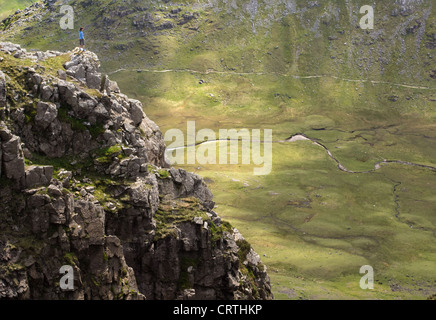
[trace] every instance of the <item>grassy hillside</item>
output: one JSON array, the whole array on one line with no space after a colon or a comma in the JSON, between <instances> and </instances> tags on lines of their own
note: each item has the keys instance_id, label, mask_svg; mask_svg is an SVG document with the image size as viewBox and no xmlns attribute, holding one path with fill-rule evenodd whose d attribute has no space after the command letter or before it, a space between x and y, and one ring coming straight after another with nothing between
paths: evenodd
<instances>
[{"instance_id":1,"label":"grassy hillside","mask_svg":"<svg viewBox=\"0 0 436 320\"><path fill-rule=\"evenodd\" d=\"M192 165L184 167L205 177L214 193L218 212L239 229L261 255L269 270L275 295L279 299L379 298L390 299L402 298L423 299L435 293L436 243L436 199L432 193L436 186L435 171L427 168L397 164L386 165L371 173L344 173L323 149L307 140L291 143L280 142L297 133L303 133L325 145L341 164L351 171L370 171L380 160L395 160L436 167L436 95L435 76L436 6L430 1L374 1L376 20L375 30L365 31L358 28L360 6L368 3L360 0L305 1L301 0L203 1L183 1L163 3L159 1L87 1L70 1L76 12L76 28L84 25L88 48L100 54L105 72L120 85L123 92L142 101L149 117L157 122L163 132L174 127L186 131L187 120L195 120L197 129L246 128L273 129L273 173L263 177L253 177L253 166ZM76 46L77 30L65 31L59 28L59 6L35 9L30 17L22 14L10 20L0 36L30 48L67 50ZM375 290L361 291L359 268L365 264L373 265L376 276Z\"/></svg>"},{"instance_id":2,"label":"grassy hillside","mask_svg":"<svg viewBox=\"0 0 436 320\"><path fill-rule=\"evenodd\" d=\"M323 149L306 141L291 143L279 142L297 133L303 133L323 143L346 168L355 171L367 171L373 169L376 163L385 159L406 161L436 167L435 102L435 89L406 87L385 83L353 82L329 78L296 79L275 75L200 74L190 72L163 73L126 71L113 74L125 92L145 102L147 114L158 122L163 132L176 127L186 132L186 120L195 120L197 129L208 128L273 128L273 173L264 177L253 177L253 166L195 165L182 167L206 177L214 193L218 212L231 222L252 242L270 270L275 296L280 299L380 298L385 299L405 298L420 299L430 296L435 290L432 268L436 267L435 247L436 223L434 216L436 201L431 192L436 187L435 172L427 169L401 165L390 165L372 173L353 174L341 172ZM377 282L374 291L362 291L359 286L359 268L367 263L375 268ZM200 86L199 79L204 79L205 83Z\"/></svg>"},{"instance_id":3,"label":"grassy hillside","mask_svg":"<svg viewBox=\"0 0 436 320\"><path fill-rule=\"evenodd\" d=\"M319 1L288 0L202 1L184 0L176 3L156 1L118 1L104 0L96 2L86 0L62 1L70 4L75 10L75 27L85 26L89 48L99 53L108 71L118 67L131 68L190 69L198 71L215 70L219 71L258 72L303 75L325 74L354 79L391 80L427 84L431 83L434 66L432 51L436 45L436 8L431 1L413 0L401 5L399 1L375 1L375 30L362 30L359 26L361 15L358 9L367 2L359 0L345 2L341 0ZM27 23L9 23L2 37L14 40L27 47L69 49L77 45L77 30L61 30L58 23L62 16L59 4L38 11L38 19L30 19L22 14Z\"/></svg>"},{"instance_id":4,"label":"grassy hillside","mask_svg":"<svg viewBox=\"0 0 436 320\"><path fill-rule=\"evenodd\" d=\"M13 14L15 11L23 9L31 4L36 1L28 0L0 0L0 20L4 19L11 14Z\"/></svg>"}]
</instances>

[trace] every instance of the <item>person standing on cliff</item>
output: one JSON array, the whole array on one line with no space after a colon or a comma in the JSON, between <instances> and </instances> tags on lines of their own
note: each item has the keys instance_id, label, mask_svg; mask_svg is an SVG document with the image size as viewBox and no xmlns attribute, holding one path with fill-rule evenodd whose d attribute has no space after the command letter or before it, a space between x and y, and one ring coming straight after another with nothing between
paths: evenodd
<instances>
[{"instance_id":1,"label":"person standing on cliff","mask_svg":"<svg viewBox=\"0 0 436 320\"><path fill-rule=\"evenodd\" d=\"M82 26L79 31L79 47L81 47L81 51L85 51L85 40L83 31L84 29Z\"/></svg>"}]
</instances>

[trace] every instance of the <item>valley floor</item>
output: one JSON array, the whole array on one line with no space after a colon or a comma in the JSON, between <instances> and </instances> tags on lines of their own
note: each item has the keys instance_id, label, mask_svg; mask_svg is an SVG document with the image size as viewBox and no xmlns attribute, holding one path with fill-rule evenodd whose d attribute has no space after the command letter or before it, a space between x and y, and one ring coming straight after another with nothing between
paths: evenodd
<instances>
[{"instance_id":1,"label":"valley floor","mask_svg":"<svg viewBox=\"0 0 436 320\"><path fill-rule=\"evenodd\" d=\"M223 128L273 129L273 171L268 176L253 176L254 165L185 165L181 167L204 176L215 196L217 212L236 226L253 245L268 268L276 299L425 299L436 292L436 215L436 199L432 191L435 187L436 150L434 88L410 85L399 85L367 81L355 82L328 77L295 78L276 75L253 75L183 72L157 72L117 71L111 76L130 94L143 101L148 115L159 124L163 132L175 128L186 132L187 121L195 121L197 131L206 128L216 131ZM359 269L365 265L372 265L375 275L375 290L361 290ZM395 102L388 99L394 94L397 98ZM133 88L127 88L132 82L138 84Z\"/></svg>"}]
</instances>

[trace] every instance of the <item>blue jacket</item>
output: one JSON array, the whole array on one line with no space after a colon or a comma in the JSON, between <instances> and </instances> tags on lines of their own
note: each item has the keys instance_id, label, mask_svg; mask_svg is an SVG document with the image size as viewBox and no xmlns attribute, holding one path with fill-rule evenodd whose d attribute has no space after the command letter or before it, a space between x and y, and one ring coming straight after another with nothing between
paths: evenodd
<instances>
[{"instance_id":1,"label":"blue jacket","mask_svg":"<svg viewBox=\"0 0 436 320\"><path fill-rule=\"evenodd\" d=\"M84 36L83 31L79 31L79 39L82 40L83 39L84 41Z\"/></svg>"}]
</instances>

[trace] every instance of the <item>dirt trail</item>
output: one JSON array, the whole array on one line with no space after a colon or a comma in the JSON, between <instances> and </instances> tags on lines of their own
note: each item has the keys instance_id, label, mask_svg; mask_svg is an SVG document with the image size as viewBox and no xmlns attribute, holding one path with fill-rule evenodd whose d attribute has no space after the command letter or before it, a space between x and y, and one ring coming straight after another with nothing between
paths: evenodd
<instances>
[{"instance_id":1,"label":"dirt trail","mask_svg":"<svg viewBox=\"0 0 436 320\"><path fill-rule=\"evenodd\" d=\"M408 84L394 83L383 81L379 81L360 79L353 79L341 78L336 76L328 75L317 75L305 76L293 75L276 72L247 72L225 71L209 70L205 71L201 71L189 69L166 69L162 70L146 69L126 69L122 68L109 73L108 74L109 76L117 73L125 71L132 72L143 72L156 73L185 72L204 75L213 74L240 75L240 76L251 75L256 75L260 76L267 75L273 75L285 77L290 77L296 79L310 79L329 78L341 81L361 83L382 84L390 85L394 86L414 89L427 90L436 90L436 88L432 88L423 86L417 86Z\"/></svg>"},{"instance_id":2,"label":"dirt trail","mask_svg":"<svg viewBox=\"0 0 436 320\"><path fill-rule=\"evenodd\" d=\"M344 172L356 174L371 173L381 169L383 165L394 164L399 164L409 166L413 166L428 169L436 172L436 167L409 162L405 161L397 160L384 160L376 163L373 169L366 171L355 171L347 169L331 152L326 146L319 142L314 139L310 138L303 134L296 134L283 142L294 142L303 140L307 140L312 142L316 145L322 148L326 151L330 158L334 160L338 164L338 169Z\"/></svg>"},{"instance_id":3,"label":"dirt trail","mask_svg":"<svg viewBox=\"0 0 436 320\"><path fill-rule=\"evenodd\" d=\"M316 145L324 149L330 158L336 162L338 169L344 172L354 174L366 174L374 172L381 169L385 165L394 164L398 164L408 166L412 166L427 169L436 172L436 167L420 164L399 160L385 160L375 163L374 168L370 170L364 171L354 171L347 168L338 160L326 146L314 139L309 137L304 134L296 134L283 141L272 141L272 143L293 143L299 141L310 141ZM232 139L222 140L217 139L209 141L199 142L194 145L190 145L167 149L167 152L171 152L177 150L200 145L220 142L241 141L241 140ZM256 142L264 143L264 141L258 141Z\"/></svg>"},{"instance_id":4,"label":"dirt trail","mask_svg":"<svg viewBox=\"0 0 436 320\"><path fill-rule=\"evenodd\" d=\"M314 144L324 149L328 156L337 163L337 168L341 171L352 174L369 174L381 169L382 169L383 165L396 164L407 166L412 166L430 170L436 172L436 167L399 160L384 160L376 163L373 169L366 171L355 171L347 169L332 153L326 146L314 139L300 133L292 136L286 140L276 141L272 141L272 143L294 143L300 141L310 141ZM395 218L400 222L405 223L408 227L413 228L413 225L401 219L400 204L398 192L402 182L395 181L391 180L394 184L393 189L393 193L395 208ZM263 217L260 219L269 218L279 222L280 224L285 225L302 236L309 236L321 238L333 238L331 237L326 237L305 232L302 229L298 228L287 222L279 219L272 214ZM193 145L177 147L178 148L167 149L167 153L179 149L183 149L204 144L222 142L239 141L241 140L221 140L217 140L200 142ZM436 238L436 231L432 229L423 227L416 228L427 231L432 231ZM350 238L364 238L364 235L358 235ZM343 236L336 239L343 239L347 238ZM263 143L265 141L257 141Z\"/></svg>"}]
</instances>

